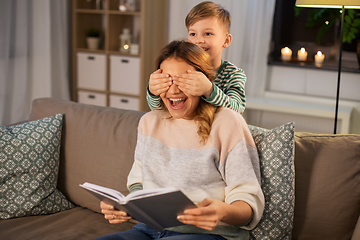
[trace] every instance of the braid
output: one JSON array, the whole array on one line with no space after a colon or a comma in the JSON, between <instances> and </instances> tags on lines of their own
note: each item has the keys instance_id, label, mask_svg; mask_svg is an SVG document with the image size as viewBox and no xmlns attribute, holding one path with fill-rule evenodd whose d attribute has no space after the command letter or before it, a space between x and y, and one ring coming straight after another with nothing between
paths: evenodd
<instances>
[{"instance_id":1,"label":"braid","mask_svg":"<svg viewBox=\"0 0 360 240\"><path fill-rule=\"evenodd\" d=\"M199 106L197 110L197 114L194 118L194 119L198 124L198 130L197 132L201 140L200 139L200 144L205 144L209 137L211 129L212 124L214 120L214 116L216 112L220 110L220 108L208 103L203 100L201 100L199 104Z\"/></svg>"}]
</instances>

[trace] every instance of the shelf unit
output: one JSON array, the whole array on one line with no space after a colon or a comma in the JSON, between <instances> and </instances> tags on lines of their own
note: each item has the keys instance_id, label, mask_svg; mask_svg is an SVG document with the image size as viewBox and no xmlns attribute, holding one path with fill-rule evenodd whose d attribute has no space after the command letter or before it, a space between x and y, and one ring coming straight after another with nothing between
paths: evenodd
<instances>
[{"instance_id":1,"label":"shelf unit","mask_svg":"<svg viewBox=\"0 0 360 240\"><path fill-rule=\"evenodd\" d=\"M136 6L135 11L119 11L119 0L74 0L72 7L72 49L73 67L72 100L84 103L144 111L149 110L146 100L146 89L150 74L156 70L155 61L161 49L167 42L167 0L135 0ZM124 28L129 28L132 35L132 42L139 44L139 54L134 54L119 52L120 43L119 36ZM86 32L91 26L101 30L99 48L95 50L88 49L86 41Z\"/></svg>"}]
</instances>

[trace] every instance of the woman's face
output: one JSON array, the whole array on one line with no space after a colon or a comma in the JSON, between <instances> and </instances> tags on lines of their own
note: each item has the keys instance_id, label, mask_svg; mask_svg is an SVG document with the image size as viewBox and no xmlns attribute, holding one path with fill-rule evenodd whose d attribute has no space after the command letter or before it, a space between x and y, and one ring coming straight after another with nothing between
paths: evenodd
<instances>
[{"instance_id":1,"label":"woman's face","mask_svg":"<svg viewBox=\"0 0 360 240\"><path fill-rule=\"evenodd\" d=\"M201 97L197 96L188 95L178 89L178 85L172 84L168 90L168 91L160 95L169 112L173 118L178 119L182 118L185 119L193 119L194 115L195 115L195 111L198 106ZM179 74L187 73L187 70L195 71L195 68L184 61L180 59L173 58L169 58L164 61L160 64L160 69L161 67L163 73L167 73L172 77Z\"/></svg>"}]
</instances>

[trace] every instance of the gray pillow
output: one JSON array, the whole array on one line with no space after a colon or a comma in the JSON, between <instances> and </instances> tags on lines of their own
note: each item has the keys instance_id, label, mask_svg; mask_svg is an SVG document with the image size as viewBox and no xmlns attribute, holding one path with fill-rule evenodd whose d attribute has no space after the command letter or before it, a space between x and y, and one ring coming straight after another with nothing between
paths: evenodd
<instances>
[{"instance_id":1,"label":"gray pillow","mask_svg":"<svg viewBox=\"0 0 360 240\"><path fill-rule=\"evenodd\" d=\"M67 200L65 196L56 188L58 176L62 125L62 113L57 115L18 125L8 127L0 126L0 219L6 219L34 215L50 214L73 208L73 204Z\"/></svg>"},{"instance_id":2,"label":"gray pillow","mask_svg":"<svg viewBox=\"0 0 360 240\"><path fill-rule=\"evenodd\" d=\"M289 123L270 130L249 125L250 130L254 139L259 154L261 177L261 185L265 198L265 208L262 218L257 226L250 233L251 239L291 239L293 223L295 196L295 181L294 158L294 135L295 127L294 123Z\"/></svg>"}]
</instances>

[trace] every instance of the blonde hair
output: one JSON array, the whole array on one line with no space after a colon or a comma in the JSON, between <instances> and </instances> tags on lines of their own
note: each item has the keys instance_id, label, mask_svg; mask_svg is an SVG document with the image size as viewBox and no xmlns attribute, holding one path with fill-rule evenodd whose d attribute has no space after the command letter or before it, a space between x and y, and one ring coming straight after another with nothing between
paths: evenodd
<instances>
[{"instance_id":1,"label":"blonde hair","mask_svg":"<svg viewBox=\"0 0 360 240\"><path fill-rule=\"evenodd\" d=\"M170 58L180 59L184 61L195 68L195 70L201 72L211 81L213 81L215 74L213 70L209 56L206 52L196 45L185 40L176 40L171 42L162 49L156 61L157 65L157 69L159 69L162 62ZM208 103L201 98L199 104L196 110L196 114L194 118L198 125L198 130L197 132L200 138L200 144L205 144L209 136L214 118L214 114L218 111L219 107L214 106ZM161 101L161 105L164 110L168 111L164 103Z\"/></svg>"},{"instance_id":2,"label":"blonde hair","mask_svg":"<svg viewBox=\"0 0 360 240\"><path fill-rule=\"evenodd\" d=\"M231 20L231 18L230 13L224 8L220 5L210 1L204 1L193 7L187 15L185 21L186 28L189 30L190 27L197 22L206 18L213 17L217 18L220 22L221 21L225 28L228 34L230 30Z\"/></svg>"}]
</instances>

